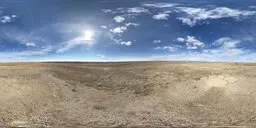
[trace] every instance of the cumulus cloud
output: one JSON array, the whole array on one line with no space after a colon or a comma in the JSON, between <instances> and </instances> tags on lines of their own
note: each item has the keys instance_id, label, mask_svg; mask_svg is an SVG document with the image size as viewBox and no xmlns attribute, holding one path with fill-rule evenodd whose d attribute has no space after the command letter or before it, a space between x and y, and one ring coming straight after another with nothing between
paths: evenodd
<instances>
[{"instance_id":1,"label":"cumulus cloud","mask_svg":"<svg viewBox=\"0 0 256 128\"><path fill-rule=\"evenodd\" d=\"M121 26L111 29L110 28L110 32L115 33L120 33L118 34L125 32L128 28L129 27L133 26L136 27L140 25L137 23L127 23L123 26Z\"/></svg>"},{"instance_id":2,"label":"cumulus cloud","mask_svg":"<svg viewBox=\"0 0 256 128\"><path fill-rule=\"evenodd\" d=\"M144 4L142 5L148 7L161 8L166 8L173 7L179 4L171 3L147 3L149 4Z\"/></svg>"},{"instance_id":3,"label":"cumulus cloud","mask_svg":"<svg viewBox=\"0 0 256 128\"><path fill-rule=\"evenodd\" d=\"M125 30L126 32L128 28L134 26L132 27L136 27L140 25L137 23L132 23L130 22L123 25L124 26L119 26L115 28L113 28L108 31L111 31L107 33L107 35L109 38L110 39L116 43L117 44L126 45L128 46L132 44L132 42L130 41L125 42L124 40L123 42L121 38L120 40L120 38L123 32L124 34Z\"/></svg>"},{"instance_id":4,"label":"cumulus cloud","mask_svg":"<svg viewBox=\"0 0 256 128\"><path fill-rule=\"evenodd\" d=\"M231 18L240 19L238 18L254 15L256 14L256 11L244 11L236 9L233 9L225 7L218 7L214 9L199 8L181 7L177 7L178 10L176 11L186 13L182 16L177 18L179 20L184 24L191 26L191 27L196 25L198 22L209 19L214 19L227 18Z\"/></svg>"},{"instance_id":5,"label":"cumulus cloud","mask_svg":"<svg viewBox=\"0 0 256 128\"><path fill-rule=\"evenodd\" d=\"M185 39L180 37L180 38L175 39L179 42L185 42Z\"/></svg>"},{"instance_id":6,"label":"cumulus cloud","mask_svg":"<svg viewBox=\"0 0 256 128\"><path fill-rule=\"evenodd\" d=\"M119 44L124 45L128 46L132 45L132 42L130 41L124 42L126 41L119 42L121 43Z\"/></svg>"},{"instance_id":7,"label":"cumulus cloud","mask_svg":"<svg viewBox=\"0 0 256 128\"><path fill-rule=\"evenodd\" d=\"M115 22L120 23L124 21L126 19L124 17L120 16L115 16L114 18Z\"/></svg>"},{"instance_id":8,"label":"cumulus cloud","mask_svg":"<svg viewBox=\"0 0 256 128\"><path fill-rule=\"evenodd\" d=\"M109 30L113 33L122 33L126 31L127 29L127 27L125 26L119 26L121 27L117 27Z\"/></svg>"},{"instance_id":9,"label":"cumulus cloud","mask_svg":"<svg viewBox=\"0 0 256 128\"><path fill-rule=\"evenodd\" d=\"M185 38L180 37L176 39L178 42L185 42L187 47L187 49L196 49L200 47L203 47L204 45L204 43L192 36L188 36Z\"/></svg>"},{"instance_id":10,"label":"cumulus cloud","mask_svg":"<svg viewBox=\"0 0 256 128\"><path fill-rule=\"evenodd\" d=\"M169 14L165 13L160 13L155 15L151 18L158 20L167 20L169 18Z\"/></svg>"},{"instance_id":11,"label":"cumulus cloud","mask_svg":"<svg viewBox=\"0 0 256 128\"><path fill-rule=\"evenodd\" d=\"M134 7L132 8L128 8L127 11L129 13L144 13L149 12L148 9L142 8L144 7Z\"/></svg>"}]
</instances>

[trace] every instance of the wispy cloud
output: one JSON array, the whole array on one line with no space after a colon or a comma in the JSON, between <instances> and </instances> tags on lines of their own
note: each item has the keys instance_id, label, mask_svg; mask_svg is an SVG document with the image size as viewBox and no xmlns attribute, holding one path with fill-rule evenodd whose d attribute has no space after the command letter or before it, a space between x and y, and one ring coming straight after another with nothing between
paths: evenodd
<instances>
[{"instance_id":1,"label":"wispy cloud","mask_svg":"<svg viewBox=\"0 0 256 128\"><path fill-rule=\"evenodd\" d=\"M246 11L235 9L233 9L225 7L219 7L212 9L200 8L182 7L177 7L178 11L177 9L178 12L182 12L185 14L177 18L179 20L183 22L181 23L191 26L195 26L198 22L209 19L213 19L228 18L233 18L238 19L242 17L244 17L251 16L256 14L256 11Z\"/></svg>"},{"instance_id":2,"label":"wispy cloud","mask_svg":"<svg viewBox=\"0 0 256 128\"><path fill-rule=\"evenodd\" d=\"M96 43L95 42L94 40L87 40L83 37L77 37L75 38L70 40L66 42L64 47L59 48L57 51L57 53L60 53L68 51L68 50L73 48L79 45L84 45L91 46Z\"/></svg>"},{"instance_id":3,"label":"wispy cloud","mask_svg":"<svg viewBox=\"0 0 256 128\"><path fill-rule=\"evenodd\" d=\"M127 13L144 13L149 12L148 9L146 9L142 7L131 7L133 8L128 8L127 11Z\"/></svg>"},{"instance_id":4,"label":"wispy cloud","mask_svg":"<svg viewBox=\"0 0 256 128\"><path fill-rule=\"evenodd\" d=\"M140 25L139 23L132 23L130 22L125 24L127 27L132 26L136 27Z\"/></svg>"},{"instance_id":5,"label":"wispy cloud","mask_svg":"<svg viewBox=\"0 0 256 128\"><path fill-rule=\"evenodd\" d=\"M148 4L144 4L142 5L148 7L161 8L168 8L173 7L179 4L173 3L146 3Z\"/></svg>"},{"instance_id":6,"label":"wispy cloud","mask_svg":"<svg viewBox=\"0 0 256 128\"><path fill-rule=\"evenodd\" d=\"M163 42L160 40L154 40L153 43L157 44Z\"/></svg>"},{"instance_id":7,"label":"wispy cloud","mask_svg":"<svg viewBox=\"0 0 256 128\"><path fill-rule=\"evenodd\" d=\"M177 47L171 46L161 46L163 47L157 46L159 47L155 47L155 50L167 50L171 52L178 50L177 49Z\"/></svg>"},{"instance_id":8,"label":"wispy cloud","mask_svg":"<svg viewBox=\"0 0 256 128\"><path fill-rule=\"evenodd\" d=\"M24 51L16 52L17 51L11 52L0 52L0 58L2 58L4 60L17 61L21 60L25 60L29 57L35 56L39 56L46 55L53 51L53 47L52 46L48 46L41 49L33 50Z\"/></svg>"},{"instance_id":9,"label":"wispy cloud","mask_svg":"<svg viewBox=\"0 0 256 128\"><path fill-rule=\"evenodd\" d=\"M149 10L142 7L135 7L125 8L119 7L121 8L111 9L102 9L103 14L104 13L117 14L135 14L148 13L149 11Z\"/></svg>"},{"instance_id":10,"label":"wispy cloud","mask_svg":"<svg viewBox=\"0 0 256 128\"><path fill-rule=\"evenodd\" d=\"M6 41L8 41L10 43L15 44L15 43L23 45L29 47L43 46L47 43L48 43L47 39L44 38L40 36L36 33L33 32L27 33L23 31L19 31L18 29L12 29L8 30L6 29L2 29L0 30L1 34L0 37L0 41L6 40L5 42L7 43Z\"/></svg>"},{"instance_id":11,"label":"wispy cloud","mask_svg":"<svg viewBox=\"0 0 256 128\"><path fill-rule=\"evenodd\" d=\"M96 56L101 58L105 58L107 56L103 54L97 54Z\"/></svg>"},{"instance_id":12,"label":"wispy cloud","mask_svg":"<svg viewBox=\"0 0 256 128\"><path fill-rule=\"evenodd\" d=\"M256 9L256 6L249 6L249 8L254 9Z\"/></svg>"},{"instance_id":13,"label":"wispy cloud","mask_svg":"<svg viewBox=\"0 0 256 128\"><path fill-rule=\"evenodd\" d=\"M103 9L101 10L105 13L112 13L112 10L110 9Z\"/></svg>"},{"instance_id":14,"label":"wispy cloud","mask_svg":"<svg viewBox=\"0 0 256 128\"><path fill-rule=\"evenodd\" d=\"M202 61L217 62L215 61L224 62L256 62L256 54L254 53L249 53L246 55L241 54L239 55L232 55L225 53L218 54L206 53L190 52L187 52L183 53L173 54L167 55L153 56L147 59L150 60L163 60L180 61Z\"/></svg>"},{"instance_id":15,"label":"wispy cloud","mask_svg":"<svg viewBox=\"0 0 256 128\"><path fill-rule=\"evenodd\" d=\"M240 40L235 40L229 37L224 37L220 38L212 43L214 44L212 45L219 46L220 46L226 49L231 48L235 48L237 44L238 44L242 41Z\"/></svg>"},{"instance_id":16,"label":"wispy cloud","mask_svg":"<svg viewBox=\"0 0 256 128\"><path fill-rule=\"evenodd\" d=\"M242 43L242 40L233 39L229 37L221 37L213 42L212 45L216 48L209 48L205 49L201 52L195 51L184 52L180 52L176 54L167 55L163 56L154 56L150 59L157 60L161 60L188 61L186 60L193 61L215 61L234 62L256 62L256 55L255 53L248 50L243 49L238 47L238 44ZM180 38L179 38L180 42L188 41L186 40L188 39ZM165 47L158 47L155 49L162 49Z\"/></svg>"},{"instance_id":17,"label":"wispy cloud","mask_svg":"<svg viewBox=\"0 0 256 128\"><path fill-rule=\"evenodd\" d=\"M101 25L101 28L106 29L107 29L107 26L103 25Z\"/></svg>"}]
</instances>

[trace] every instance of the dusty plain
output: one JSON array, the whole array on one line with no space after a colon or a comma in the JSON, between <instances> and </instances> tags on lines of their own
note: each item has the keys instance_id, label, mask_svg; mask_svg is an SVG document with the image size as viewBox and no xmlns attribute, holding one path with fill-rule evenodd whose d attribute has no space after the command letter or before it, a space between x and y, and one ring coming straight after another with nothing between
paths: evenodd
<instances>
[{"instance_id":1,"label":"dusty plain","mask_svg":"<svg viewBox=\"0 0 256 128\"><path fill-rule=\"evenodd\" d=\"M207 127L212 126L221 127L225 126L230 127L256 127L256 63L214 63L192 62L133 62L99 63L62 63L0 63L0 127L54 127L63 128L68 127L72 128L95 127L177 127L185 126L188 127Z\"/></svg>"}]
</instances>

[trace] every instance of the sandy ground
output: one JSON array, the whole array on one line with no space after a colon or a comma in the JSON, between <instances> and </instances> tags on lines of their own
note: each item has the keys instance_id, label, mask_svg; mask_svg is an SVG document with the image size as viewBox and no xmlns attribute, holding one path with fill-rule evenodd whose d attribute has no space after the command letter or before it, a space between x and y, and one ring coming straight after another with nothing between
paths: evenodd
<instances>
[{"instance_id":1,"label":"sandy ground","mask_svg":"<svg viewBox=\"0 0 256 128\"><path fill-rule=\"evenodd\" d=\"M202 127L215 126L245 126L256 127L256 64L218 63L176 62L124 62L122 63L4 63L0 64L0 127L88 127L149 127L172 126L198 126Z\"/></svg>"}]
</instances>

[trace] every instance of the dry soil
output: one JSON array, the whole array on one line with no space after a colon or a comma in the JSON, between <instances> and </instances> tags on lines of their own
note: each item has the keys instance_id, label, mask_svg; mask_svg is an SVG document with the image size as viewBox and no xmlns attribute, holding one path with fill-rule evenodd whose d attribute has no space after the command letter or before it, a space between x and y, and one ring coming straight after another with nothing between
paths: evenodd
<instances>
[{"instance_id":1,"label":"dry soil","mask_svg":"<svg viewBox=\"0 0 256 128\"><path fill-rule=\"evenodd\" d=\"M0 127L108 127L168 127L175 126L179 127L184 126L190 127L229 126L241 126L256 127L256 64L250 63L212 63L190 62L120 62L118 63L4 63L0 64Z\"/></svg>"}]
</instances>

